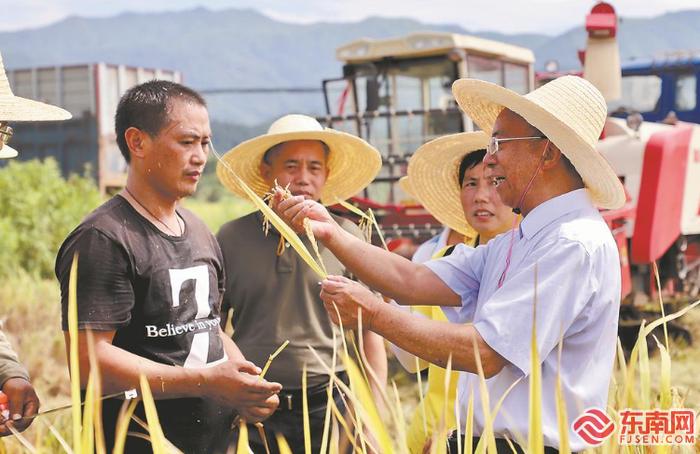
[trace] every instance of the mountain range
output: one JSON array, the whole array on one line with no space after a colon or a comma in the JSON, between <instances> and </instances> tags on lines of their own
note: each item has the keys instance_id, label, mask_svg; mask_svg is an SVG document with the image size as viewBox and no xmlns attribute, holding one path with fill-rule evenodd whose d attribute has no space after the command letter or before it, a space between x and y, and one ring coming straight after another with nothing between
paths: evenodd
<instances>
[{"instance_id":1,"label":"mountain range","mask_svg":"<svg viewBox=\"0 0 700 454\"><path fill-rule=\"evenodd\" d=\"M319 87L322 79L342 76L341 63L335 59L335 49L340 45L362 37L383 38L428 30L464 33L527 47L533 50L537 59L536 67L541 69L547 60L557 60L561 69L578 68L577 49L584 47L586 35L583 24L556 36L541 34L508 34L506 30L487 32L473 32L455 25L429 24L410 19L372 17L358 22L298 24L277 21L251 9L212 10L198 8L187 11L151 13L125 13L107 18L70 17L50 25L32 29L0 33L0 50L7 68L102 62L181 70L185 83L197 89L210 89L232 87ZM700 9L669 13L651 18L621 18L618 34L622 59L657 55L662 52L700 48ZM236 129L237 140L262 129L261 125L282 114L292 112L325 114L320 92L299 94L213 94L207 96L213 118L222 124L234 123L246 126Z\"/></svg>"}]
</instances>

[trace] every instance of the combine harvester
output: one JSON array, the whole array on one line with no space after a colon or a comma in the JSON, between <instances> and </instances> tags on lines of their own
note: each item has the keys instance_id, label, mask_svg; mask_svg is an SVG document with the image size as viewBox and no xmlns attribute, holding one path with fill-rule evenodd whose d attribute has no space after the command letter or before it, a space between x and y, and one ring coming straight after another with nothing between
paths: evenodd
<instances>
[{"instance_id":1,"label":"combine harvester","mask_svg":"<svg viewBox=\"0 0 700 454\"><path fill-rule=\"evenodd\" d=\"M613 166L624 183L628 196L627 204L620 209L602 211L619 247L622 278L622 300L620 334L623 342L635 339L642 319L657 318L659 308L653 263L657 263L665 302L669 311L700 296L700 125L700 57L678 54L660 59L633 62L621 66L617 42L617 17L611 4L600 2L586 16L587 49L578 53L584 68L566 74L577 74L593 82L608 100L610 114L598 147ZM358 135L371 142L382 153L384 164L379 176L353 203L361 209L373 208L386 239L419 243L438 233L442 227L396 183L405 173L409 157L420 145L441 135L473 130L473 124L457 107L451 93L451 84L457 79L465 77L477 78L496 83L522 94L565 73L553 71L534 73L534 54L528 49L465 35L426 32L385 40L361 39L340 47L336 57L343 62L343 77L322 81L327 115L317 119L328 126ZM679 324L670 324L669 333L691 343L690 333Z\"/></svg>"}]
</instances>

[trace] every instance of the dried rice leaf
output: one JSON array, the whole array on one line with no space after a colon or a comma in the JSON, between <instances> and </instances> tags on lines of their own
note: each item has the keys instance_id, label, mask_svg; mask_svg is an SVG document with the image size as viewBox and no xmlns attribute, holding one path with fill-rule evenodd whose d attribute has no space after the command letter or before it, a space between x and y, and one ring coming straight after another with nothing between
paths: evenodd
<instances>
[{"instance_id":1,"label":"dried rice leaf","mask_svg":"<svg viewBox=\"0 0 700 454\"><path fill-rule=\"evenodd\" d=\"M289 340L286 340L273 354L269 355L268 359L262 370L260 375L258 376L258 380L261 381L264 377L272 362L287 346L290 342Z\"/></svg>"},{"instance_id":2,"label":"dried rice leaf","mask_svg":"<svg viewBox=\"0 0 700 454\"><path fill-rule=\"evenodd\" d=\"M169 451L166 450L167 445L159 420L158 415L152 393L151 392L149 384L145 376L141 373L140 380L141 394L148 425L148 430L150 435L153 452L155 454L165 454Z\"/></svg>"},{"instance_id":3,"label":"dried rice leaf","mask_svg":"<svg viewBox=\"0 0 700 454\"><path fill-rule=\"evenodd\" d=\"M78 326L77 297L78 255L79 254L75 253L73 259L71 266L69 281L68 312L68 324L70 340L70 356L69 360L71 384L72 422L73 444L76 452L84 452L81 448L81 430L82 426L81 413L81 389L80 382Z\"/></svg>"}]
</instances>

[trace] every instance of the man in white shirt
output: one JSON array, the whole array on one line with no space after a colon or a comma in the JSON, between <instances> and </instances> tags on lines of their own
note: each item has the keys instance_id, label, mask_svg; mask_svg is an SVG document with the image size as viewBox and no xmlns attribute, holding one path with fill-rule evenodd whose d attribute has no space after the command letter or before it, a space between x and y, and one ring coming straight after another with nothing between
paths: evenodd
<instances>
[{"instance_id":1,"label":"man in white shirt","mask_svg":"<svg viewBox=\"0 0 700 454\"><path fill-rule=\"evenodd\" d=\"M372 297L369 292L350 285L343 277L329 277L322 284L322 297L333 319L336 305L346 326L356 323L358 308L362 310L363 324L393 343L430 362L443 366L451 356L453 367L466 373L461 374L458 392L459 413L464 416L469 393L474 392L474 402L480 402L474 344L483 365L490 402L495 403L514 382L519 380L505 399L492 427L497 437L520 441L528 437L530 342L536 292L537 311L536 330L543 386L541 407L545 445L552 451L561 448L557 425L554 386L559 373L571 423L585 408L605 405L616 346L616 332L620 293L619 254L610 232L595 206L614 209L624 204L625 194L618 177L594 147L606 120L606 103L598 90L582 78L568 76L555 80L525 96L487 82L465 78L452 87L460 107L491 137L485 158L486 174L496 182L501 200L524 216L519 228L475 249L460 247L449 257L420 266L349 237L336 226L321 206L295 198L276 202L276 208L297 230L308 216L315 235L364 283L403 304L453 306L444 310L452 323L418 319ZM485 426L484 414L476 404L474 415L474 434L479 436ZM569 437L571 450L585 449L586 443L570 430ZM561 342L561 365L557 358Z\"/></svg>"}]
</instances>

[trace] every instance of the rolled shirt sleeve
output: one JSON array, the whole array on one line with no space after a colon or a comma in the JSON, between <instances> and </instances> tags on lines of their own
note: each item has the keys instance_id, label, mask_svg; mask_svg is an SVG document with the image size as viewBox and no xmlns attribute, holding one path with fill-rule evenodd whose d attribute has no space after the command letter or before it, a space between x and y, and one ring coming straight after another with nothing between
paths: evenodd
<instances>
[{"instance_id":1,"label":"rolled shirt sleeve","mask_svg":"<svg viewBox=\"0 0 700 454\"><path fill-rule=\"evenodd\" d=\"M459 307L442 307L443 312L450 322L464 324L472 321L479 292L481 278L483 273L488 245L474 248L459 244L451 255L440 259L429 261L425 265L432 271L455 293L460 296L463 304Z\"/></svg>"}]
</instances>

